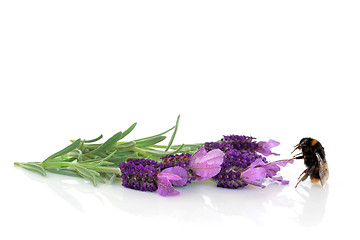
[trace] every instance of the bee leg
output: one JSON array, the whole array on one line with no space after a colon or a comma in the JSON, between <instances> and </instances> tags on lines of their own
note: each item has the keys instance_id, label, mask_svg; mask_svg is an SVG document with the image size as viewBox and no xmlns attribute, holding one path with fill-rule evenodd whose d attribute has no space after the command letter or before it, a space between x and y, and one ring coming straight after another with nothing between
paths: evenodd
<instances>
[{"instance_id":1,"label":"bee leg","mask_svg":"<svg viewBox=\"0 0 360 240\"><path fill-rule=\"evenodd\" d=\"M295 157L295 155L293 159L304 159L304 157L305 156L302 155Z\"/></svg>"},{"instance_id":2,"label":"bee leg","mask_svg":"<svg viewBox=\"0 0 360 240\"><path fill-rule=\"evenodd\" d=\"M295 187L296 188L300 182L301 182L305 181L308 177L310 175L314 172L315 168L315 165L314 165L309 169L305 169L305 170L299 177L300 179L301 175L302 177L298 182ZM305 174L303 177L302 175L304 174L305 172Z\"/></svg>"},{"instance_id":3,"label":"bee leg","mask_svg":"<svg viewBox=\"0 0 360 240\"><path fill-rule=\"evenodd\" d=\"M305 157L303 155L295 157L297 155L293 156L291 159L289 159L289 162L290 160L303 159ZM298 155L298 154L297 154Z\"/></svg>"},{"instance_id":4,"label":"bee leg","mask_svg":"<svg viewBox=\"0 0 360 240\"><path fill-rule=\"evenodd\" d=\"M309 174L307 171L306 173L297 183L295 187L296 188L297 187L299 183L304 181L308 178Z\"/></svg>"},{"instance_id":5,"label":"bee leg","mask_svg":"<svg viewBox=\"0 0 360 240\"><path fill-rule=\"evenodd\" d=\"M306 170L300 175L298 179L300 179L297 183L295 187L296 188L300 182L305 181L308 177L309 175L307 171L308 171L308 169L304 169ZM305 173L305 174L303 177L302 175ZM302 177L300 180L301 175Z\"/></svg>"},{"instance_id":6,"label":"bee leg","mask_svg":"<svg viewBox=\"0 0 360 240\"><path fill-rule=\"evenodd\" d=\"M298 181L302 176L302 175L306 173L308 169L305 169L300 175L298 178Z\"/></svg>"}]
</instances>

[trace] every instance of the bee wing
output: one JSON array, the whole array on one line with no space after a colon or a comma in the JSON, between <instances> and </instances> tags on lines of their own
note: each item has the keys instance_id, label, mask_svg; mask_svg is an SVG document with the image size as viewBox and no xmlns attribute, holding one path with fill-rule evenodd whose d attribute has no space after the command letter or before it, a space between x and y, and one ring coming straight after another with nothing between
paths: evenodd
<instances>
[{"instance_id":1,"label":"bee wing","mask_svg":"<svg viewBox=\"0 0 360 240\"><path fill-rule=\"evenodd\" d=\"M315 150L315 155L316 155L319 167L319 173L321 185L324 186L329 176L328 168L327 165L326 160L321 157L317 150Z\"/></svg>"}]
</instances>

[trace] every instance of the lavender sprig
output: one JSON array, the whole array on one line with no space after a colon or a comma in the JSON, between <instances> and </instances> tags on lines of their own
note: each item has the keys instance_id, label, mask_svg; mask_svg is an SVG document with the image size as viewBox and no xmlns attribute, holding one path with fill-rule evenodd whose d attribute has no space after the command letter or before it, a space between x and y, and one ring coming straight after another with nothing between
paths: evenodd
<instances>
[{"instance_id":1,"label":"lavender sprig","mask_svg":"<svg viewBox=\"0 0 360 240\"><path fill-rule=\"evenodd\" d=\"M241 173L250 166L253 162L257 161L261 161L265 163L267 162L265 157L255 153L233 149L231 149L225 153L224 162L222 163L220 172L213 178L217 183L217 187L230 188L242 188L248 184L241 179Z\"/></svg>"},{"instance_id":2,"label":"lavender sprig","mask_svg":"<svg viewBox=\"0 0 360 240\"><path fill-rule=\"evenodd\" d=\"M96 186L98 182L113 181L118 178L122 178L122 185L128 188L144 191L156 191L163 196L175 195L179 193L173 186L183 186L195 180L202 181L211 178L216 181L218 187L231 188L242 188L249 184L265 187L262 183L266 180L275 181L285 184L289 183L276 174L280 171L280 167L292 162L288 160L284 160L268 163L264 156L279 154L271 152L271 148L276 147L279 143L273 140L256 142L254 137L238 135L232 135L224 136L220 141L201 144L192 144L172 145L175 136L178 128L179 120L178 116L175 126L161 133L151 136L130 141L121 140L131 133L136 126L136 122L122 132L118 132L102 143L97 143L103 136L88 140L82 139L72 140L70 145L51 155L41 162L15 162L14 165L36 172L44 176L48 172L84 178ZM173 130L170 141L167 145L159 144L166 139L165 134Z\"/></svg>"},{"instance_id":3,"label":"lavender sprig","mask_svg":"<svg viewBox=\"0 0 360 240\"><path fill-rule=\"evenodd\" d=\"M94 139L89 140L81 139L73 140L71 144L59 151L51 155L41 162L15 162L14 165L36 172L46 177L46 172L50 172L65 175L81 177L93 183L95 187L99 181L105 183L105 179L113 180L121 176L119 164L131 158L145 158L160 161L162 157L170 154L194 152L194 149L183 145L171 146L173 142L179 122L180 115L177 119L175 126L159 134L143 138L130 141L120 141L125 137L132 132L136 125L136 123L133 124L123 132L119 132L115 134L103 143L99 144L98 141L102 139L102 135ZM158 144L166 139L164 135L173 130L170 141L166 146L165 151L159 149Z\"/></svg>"}]
</instances>

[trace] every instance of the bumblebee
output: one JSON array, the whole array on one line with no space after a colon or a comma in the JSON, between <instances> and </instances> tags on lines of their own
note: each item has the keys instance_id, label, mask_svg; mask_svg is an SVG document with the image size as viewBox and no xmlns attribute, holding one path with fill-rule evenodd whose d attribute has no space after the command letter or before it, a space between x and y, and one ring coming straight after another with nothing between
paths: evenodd
<instances>
[{"instance_id":1,"label":"bumblebee","mask_svg":"<svg viewBox=\"0 0 360 240\"><path fill-rule=\"evenodd\" d=\"M296 150L300 150L301 153L294 155L293 159L304 159L304 163L307 167L302 174L298 177L299 182L296 184L295 189L299 183L305 181L310 175L311 182L314 183L320 182L322 187L324 186L329 176L328 166L326 161L324 148L318 140L310 138L302 138L300 143L296 145L294 150L292 153Z\"/></svg>"}]
</instances>

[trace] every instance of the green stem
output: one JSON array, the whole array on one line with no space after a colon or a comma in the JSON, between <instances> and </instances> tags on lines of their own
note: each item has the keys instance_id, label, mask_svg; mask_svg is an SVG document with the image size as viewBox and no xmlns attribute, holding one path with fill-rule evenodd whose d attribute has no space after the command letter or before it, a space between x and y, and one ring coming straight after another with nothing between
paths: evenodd
<instances>
[{"instance_id":1,"label":"green stem","mask_svg":"<svg viewBox=\"0 0 360 240\"><path fill-rule=\"evenodd\" d=\"M70 162L46 162L45 163L41 163L37 164L40 165L45 168L53 166L58 167L72 167L72 168L78 163ZM98 166L100 167L93 167L89 169L99 172L110 173L115 173L120 175L120 168L116 167L104 167Z\"/></svg>"},{"instance_id":2,"label":"green stem","mask_svg":"<svg viewBox=\"0 0 360 240\"><path fill-rule=\"evenodd\" d=\"M130 151L135 147L136 143L135 141L129 141L125 142L118 142L108 148L107 150L113 151L116 150L119 152L123 152ZM87 150L90 151L96 149L103 144L84 144L83 149L83 150Z\"/></svg>"},{"instance_id":3,"label":"green stem","mask_svg":"<svg viewBox=\"0 0 360 240\"><path fill-rule=\"evenodd\" d=\"M45 168L48 167L52 166L61 167L75 167L73 166L77 163L71 162L44 162L37 164Z\"/></svg>"},{"instance_id":4,"label":"green stem","mask_svg":"<svg viewBox=\"0 0 360 240\"><path fill-rule=\"evenodd\" d=\"M199 143L195 144L184 144L184 147L188 147L196 149L201 146L205 144L202 143ZM150 147L159 148L166 149L167 146L165 145L153 145ZM176 149L182 145L173 145L169 148L172 149Z\"/></svg>"},{"instance_id":5,"label":"green stem","mask_svg":"<svg viewBox=\"0 0 360 240\"><path fill-rule=\"evenodd\" d=\"M132 150L134 151L143 156L143 157L147 157L149 154L149 153L142 149L138 147L136 147Z\"/></svg>"},{"instance_id":6,"label":"green stem","mask_svg":"<svg viewBox=\"0 0 360 240\"><path fill-rule=\"evenodd\" d=\"M120 175L121 173L121 172L120 168L116 167L94 167L96 168L92 168L90 169L98 172L107 173L114 173Z\"/></svg>"}]
</instances>

